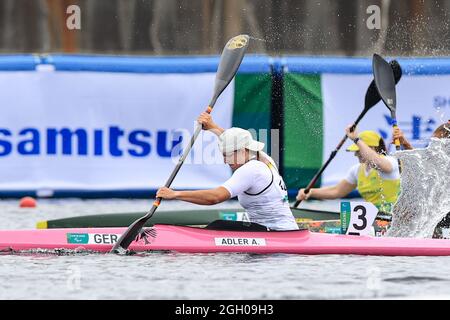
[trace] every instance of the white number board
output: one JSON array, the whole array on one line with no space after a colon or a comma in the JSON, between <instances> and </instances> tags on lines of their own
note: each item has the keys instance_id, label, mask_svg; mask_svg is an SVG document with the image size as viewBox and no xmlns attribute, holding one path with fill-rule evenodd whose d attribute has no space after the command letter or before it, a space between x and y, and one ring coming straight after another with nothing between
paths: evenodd
<instances>
[{"instance_id":1,"label":"white number board","mask_svg":"<svg viewBox=\"0 0 450 320\"><path fill-rule=\"evenodd\" d=\"M342 233L349 235L369 235L374 231L372 226L378 213L378 209L372 203L368 202L341 202L341 229Z\"/></svg>"}]
</instances>

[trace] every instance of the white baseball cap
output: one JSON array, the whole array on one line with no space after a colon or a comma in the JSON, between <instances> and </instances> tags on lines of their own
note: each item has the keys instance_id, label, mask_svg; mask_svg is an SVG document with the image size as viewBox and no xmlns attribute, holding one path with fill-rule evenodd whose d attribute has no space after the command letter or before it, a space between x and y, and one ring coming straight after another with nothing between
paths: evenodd
<instances>
[{"instance_id":1,"label":"white baseball cap","mask_svg":"<svg viewBox=\"0 0 450 320\"><path fill-rule=\"evenodd\" d=\"M219 148L222 153L228 154L237 150L244 148L248 149L252 151L261 151L265 147L264 143L254 140L250 132L246 130L239 128L234 127L224 131L219 137Z\"/></svg>"}]
</instances>

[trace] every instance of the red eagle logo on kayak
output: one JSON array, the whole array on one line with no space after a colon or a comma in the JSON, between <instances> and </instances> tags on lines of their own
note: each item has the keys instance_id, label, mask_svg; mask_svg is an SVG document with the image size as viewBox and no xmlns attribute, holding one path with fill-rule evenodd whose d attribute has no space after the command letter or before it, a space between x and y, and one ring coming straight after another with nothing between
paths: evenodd
<instances>
[{"instance_id":1,"label":"red eagle logo on kayak","mask_svg":"<svg viewBox=\"0 0 450 320\"><path fill-rule=\"evenodd\" d=\"M157 234L157 233L156 229L152 228L147 228L142 230L135 240L137 242L144 241L144 244L147 245L151 244L154 239L156 238Z\"/></svg>"}]
</instances>

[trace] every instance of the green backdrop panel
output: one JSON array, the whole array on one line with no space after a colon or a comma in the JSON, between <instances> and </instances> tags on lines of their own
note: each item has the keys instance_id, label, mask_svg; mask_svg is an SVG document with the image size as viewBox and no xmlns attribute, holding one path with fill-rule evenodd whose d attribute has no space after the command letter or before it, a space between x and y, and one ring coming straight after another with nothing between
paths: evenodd
<instances>
[{"instance_id":1,"label":"green backdrop panel","mask_svg":"<svg viewBox=\"0 0 450 320\"><path fill-rule=\"evenodd\" d=\"M284 103L284 179L289 189L305 187L322 164L323 152L323 115L321 87L321 80L320 75L307 75L286 73L284 76L283 93Z\"/></svg>"},{"instance_id":2,"label":"green backdrop panel","mask_svg":"<svg viewBox=\"0 0 450 320\"><path fill-rule=\"evenodd\" d=\"M234 127L238 127L246 129L252 129L259 133L259 129L266 129L269 135L270 135L271 122L271 96L272 82L270 74L237 74L235 81L235 90L233 116L232 123ZM264 137L258 137L257 138L266 143L267 151L270 152L270 137L265 141Z\"/></svg>"}]
</instances>

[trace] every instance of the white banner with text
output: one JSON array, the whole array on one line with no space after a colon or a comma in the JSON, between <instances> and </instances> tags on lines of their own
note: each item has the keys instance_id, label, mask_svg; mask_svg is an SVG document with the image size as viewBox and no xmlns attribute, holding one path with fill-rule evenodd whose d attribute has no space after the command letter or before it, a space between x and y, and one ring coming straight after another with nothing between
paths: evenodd
<instances>
[{"instance_id":1,"label":"white banner with text","mask_svg":"<svg viewBox=\"0 0 450 320\"><path fill-rule=\"evenodd\" d=\"M0 190L102 190L155 189L163 185L176 165L181 151L188 142L195 128L197 116L205 110L213 92L215 73L183 74L147 74L131 73L39 71L35 72L0 72L0 102L3 111L0 120ZM230 176L230 169L225 165L217 147L217 137L207 131L199 140L174 181L173 186L179 188L209 188L218 186ZM235 83L231 83L218 100L213 112L214 120L225 128L231 127Z\"/></svg>"}]
</instances>

